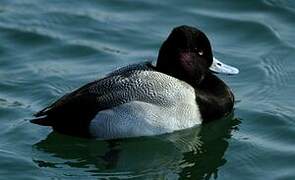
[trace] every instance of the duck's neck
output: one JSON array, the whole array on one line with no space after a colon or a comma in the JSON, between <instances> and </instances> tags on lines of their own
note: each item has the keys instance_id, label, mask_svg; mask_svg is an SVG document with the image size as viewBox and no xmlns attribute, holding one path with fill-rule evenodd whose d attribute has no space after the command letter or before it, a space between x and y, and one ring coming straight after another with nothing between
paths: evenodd
<instances>
[{"instance_id":1,"label":"duck's neck","mask_svg":"<svg viewBox=\"0 0 295 180\"><path fill-rule=\"evenodd\" d=\"M197 87L195 87L197 96L196 101L199 106L203 122L207 122L224 117L232 112L234 103L234 95L224 82L214 75L210 73L208 73L205 77L201 84L197 85Z\"/></svg>"}]
</instances>

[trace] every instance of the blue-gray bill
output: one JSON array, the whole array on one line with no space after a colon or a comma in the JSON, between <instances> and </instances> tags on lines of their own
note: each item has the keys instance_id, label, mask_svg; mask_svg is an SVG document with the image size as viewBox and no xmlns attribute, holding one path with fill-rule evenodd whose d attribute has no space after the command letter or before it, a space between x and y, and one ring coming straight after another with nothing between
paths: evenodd
<instances>
[{"instance_id":1,"label":"blue-gray bill","mask_svg":"<svg viewBox=\"0 0 295 180\"><path fill-rule=\"evenodd\" d=\"M239 73L239 69L236 68L232 66L228 65L225 64L221 62L214 57L213 58L213 62L209 69L213 72L223 74L234 75Z\"/></svg>"}]
</instances>

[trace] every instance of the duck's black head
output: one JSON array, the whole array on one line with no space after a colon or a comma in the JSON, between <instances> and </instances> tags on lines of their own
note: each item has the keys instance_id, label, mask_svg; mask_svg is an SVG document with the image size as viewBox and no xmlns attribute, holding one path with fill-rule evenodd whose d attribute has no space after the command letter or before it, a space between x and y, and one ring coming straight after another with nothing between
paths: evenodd
<instances>
[{"instance_id":1,"label":"duck's black head","mask_svg":"<svg viewBox=\"0 0 295 180\"><path fill-rule=\"evenodd\" d=\"M200 84L201 82L209 71L209 67L213 64L213 58L211 46L209 41L207 37L203 32L196 28L184 25L174 28L167 39L162 45L160 49L156 66L158 70L162 72L180 79L190 83L191 84Z\"/></svg>"}]
</instances>

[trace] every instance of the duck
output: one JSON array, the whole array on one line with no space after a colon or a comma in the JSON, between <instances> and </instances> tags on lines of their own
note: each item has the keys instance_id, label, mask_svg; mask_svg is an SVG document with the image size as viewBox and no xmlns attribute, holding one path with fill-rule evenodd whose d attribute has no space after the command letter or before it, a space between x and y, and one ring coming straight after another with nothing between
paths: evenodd
<instances>
[{"instance_id":1,"label":"duck","mask_svg":"<svg viewBox=\"0 0 295 180\"><path fill-rule=\"evenodd\" d=\"M30 121L38 125L51 127L54 131L67 135L100 139L116 139L145 136L152 136L170 133L181 130L186 129L226 117L233 111L234 103L234 95L230 88L213 73L234 74L239 74L239 69L223 63L214 57L209 39L202 31L195 27L183 25L173 28L167 39L164 41L159 50L157 61L155 65L151 62L145 62L128 65L118 69L108 74L102 78L89 83L65 95L47 107L34 114L35 117Z\"/></svg>"}]
</instances>

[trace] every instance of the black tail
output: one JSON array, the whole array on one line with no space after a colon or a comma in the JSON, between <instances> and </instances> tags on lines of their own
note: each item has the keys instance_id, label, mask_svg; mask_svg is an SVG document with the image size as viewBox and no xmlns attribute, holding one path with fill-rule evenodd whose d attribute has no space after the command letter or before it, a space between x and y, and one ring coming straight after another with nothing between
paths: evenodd
<instances>
[{"instance_id":1,"label":"black tail","mask_svg":"<svg viewBox=\"0 0 295 180\"><path fill-rule=\"evenodd\" d=\"M52 125L52 120L49 120L51 119L47 116L43 117L40 117L30 120L30 122L36 124L44 126L52 126L53 124Z\"/></svg>"}]
</instances>

